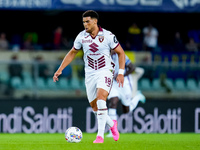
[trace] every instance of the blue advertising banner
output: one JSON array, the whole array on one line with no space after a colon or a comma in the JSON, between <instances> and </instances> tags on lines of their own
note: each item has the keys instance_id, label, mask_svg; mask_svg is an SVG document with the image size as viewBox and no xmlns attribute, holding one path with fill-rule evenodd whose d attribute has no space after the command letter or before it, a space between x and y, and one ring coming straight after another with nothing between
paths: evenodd
<instances>
[{"instance_id":1,"label":"blue advertising banner","mask_svg":"<svg viewBox=\"0 0 200 150\"><path fill-rule=\"evenodd\" d=\"M53 8L52 6L52 2L55 0L0 0L0 9L15 9L13 10L20 9L32 10L37 9L44 9L44 10L48 9L52 9Z\"/></svg>"},{"instance_id":2,"label":"blue advertising banner","mask_svg":"<svg viewBox=\"0 0 200 150\"><path fill-rule=\"evenodd\" d=\"M200 0L164 0L112 0L0 0L0 9L24 9L33 10L37 9L48 10L56 10L77 11L81 11L85 10L90 9L101 11L116 11L143 12L196 12L200 12Z\"/></svg>"},{"instance_id":3,"label":"blue advertising banner","mask_svg":"<svg viewBox=\"0 0 200 150\"><path fill-rule=\"evenodd\" d=\"M139 11L146 12L144 11L159 12L200 12L200 0L170 0L166 1L162 0L72 0L74 1L68 0L54 0L53 2L53 6L60 9L66 9L71 10L75 9L78 10L87 9L91 9L105 11Z\"/></svg>"}]
</instances>

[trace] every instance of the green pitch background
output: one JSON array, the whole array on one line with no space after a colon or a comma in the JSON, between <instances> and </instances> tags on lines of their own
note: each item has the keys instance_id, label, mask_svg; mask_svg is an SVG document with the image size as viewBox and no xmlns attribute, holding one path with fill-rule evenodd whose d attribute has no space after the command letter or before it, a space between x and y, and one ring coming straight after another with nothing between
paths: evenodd
<instances>
[{"instance_id":1,"label":"green pitch background","mask_svg":"<svg viewBox=\"0 0 200 150\"><path fill-rule=\"evenodd\" d=\"M105 137L103 144L93 144L93 140L96 138L96 134L83 133L83 140L79 143L68 143L65 139L64 134L0 134L0 150L200 150L200 134L189 133L173 134L137 134L133 133L127 134L120 134L120 138L119 141L115 141L111 138Z\"/></svg>"}]
</instances>

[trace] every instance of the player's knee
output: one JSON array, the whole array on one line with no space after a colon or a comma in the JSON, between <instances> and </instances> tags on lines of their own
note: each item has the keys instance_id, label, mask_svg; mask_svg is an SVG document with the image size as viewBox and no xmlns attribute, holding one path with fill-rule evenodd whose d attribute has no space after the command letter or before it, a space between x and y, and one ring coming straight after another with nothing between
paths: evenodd
<instances>
[{"instance_id":1,"label":"player's knee","mask_svg":"<svg viewBox=\"0 0 200 150\"><path fill-rule=\"evenodd\" d=\"M97 95L96 99L99 100L106 100L108 96L108 92L105 90L100 88L99 87L97 91Z\"/></svg>"}]
</instances>

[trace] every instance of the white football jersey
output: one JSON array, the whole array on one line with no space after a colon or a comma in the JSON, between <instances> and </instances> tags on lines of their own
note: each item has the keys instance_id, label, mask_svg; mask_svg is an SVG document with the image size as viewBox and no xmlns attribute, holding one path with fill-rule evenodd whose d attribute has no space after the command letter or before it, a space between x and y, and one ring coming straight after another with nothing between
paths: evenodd
<instances>
[{"instance_id":1,"label":"white football jersey","mask_svg":"<svg viewBox=\"0 0 200 150\"><path fill-rule=\"evenodd\" d=\"M99 26L99 31L96 37L94 38L88 33L85 30L79 33L74 42L74 47L76 50L83 49L84 54L85 70L86 75L89 74L94 74L98 72L99 71L103 71L104 69L108 69L113 70L114 68L114 64L111 57L110 51L111 49L115 49L119 44L119 43L116 38L116 36L109 31L104 29Z\"/></svg>"}]
</instances>

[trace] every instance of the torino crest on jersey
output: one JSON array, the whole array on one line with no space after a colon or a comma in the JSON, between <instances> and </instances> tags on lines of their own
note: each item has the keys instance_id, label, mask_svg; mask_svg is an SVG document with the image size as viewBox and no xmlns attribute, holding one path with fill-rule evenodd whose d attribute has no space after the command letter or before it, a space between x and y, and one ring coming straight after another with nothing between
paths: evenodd
<instances>
[{"instance_id":1,"label":"torino crest on jersey","mask_svg":"<svg viewBox=\"0 0 200 150\"><path fill-rule=\"evenodd\" d=\"M104 36L99 36L99 41L102 42L103 42L104 38Z\"/></svg>"}]
</instances>

